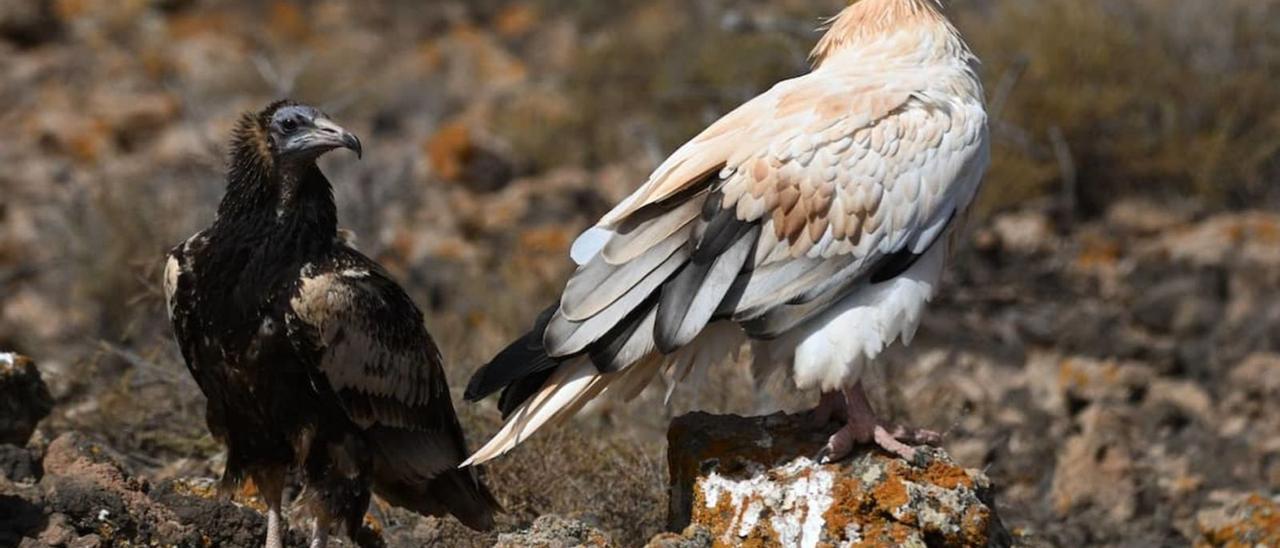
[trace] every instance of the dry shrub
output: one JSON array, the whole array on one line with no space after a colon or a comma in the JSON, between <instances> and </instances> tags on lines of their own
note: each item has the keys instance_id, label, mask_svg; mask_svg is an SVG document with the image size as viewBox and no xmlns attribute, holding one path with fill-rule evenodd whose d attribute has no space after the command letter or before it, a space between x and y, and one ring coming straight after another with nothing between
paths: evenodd
<instances>
[{"instance_id":1,"label":"dry shrub","mask_svg":"<svg viewBox=\"0 0 1280 548\"><path fill-rule=\"evenodd\" d=\"M591 516L614 538L627 544L637 543L661 531L665 523L666 509L666 468L661 445L642 445L616 431L590 426L592 419L586 418L560 428L548 429L488 467L488 477L512 520L521 524L531 523L537 516L550 513ZM494 431L493 427L481 431Z\"/></svg>"},{"instance_id":2,"label":"dry shrub","mask_svg":"<svg viewBox=\"0 0 1280 548\"><path fill-rule=\"evenodd\" d=\"M972 0L950 2L949 11L983 62L983 74L992 108L995 143L981 214L1049 196L1074 213L1093 216L1116 195L1136 195L1163 200L1199 197L1209 206L1244 207L1280 201L1275 180L1280 171L1280 76L1280 1L1171 2L1156 0ZM805 54L817 36L818 15L835 12L841 2L813 1L780 2L765 9L756 3L655 1L609 4L607 11L594 3L552 3L546 11L578 22L582 36L565 79L545 83L539 93L566 97L571 111L511 107L495 120L498 132L513 142L520 162L537 167L570 162L597 166L647 153L655 162L714 119L778 81L806 71Z\"/></svg>"},{"instance_id":3,"label":"dry shrub","mask_svg":"<svg viewBox=\"0 0 1280 548\"><path fill-rule=\"evenodd\" d=\"M509 98L494 122L496 131L513 144L519 162L536 168L574 163L594 167L646 154L656 161L719 116L781 79L804 73L807 67L806 56L820 14L834 12L839 2L792 1L773 3L657 1L653 2L544 2L547 21L571 20L578 34L565 74L541 74L536 93L550 99L532 99L522 92Z\"/></svg>"},{"instance_id":4,"label":"dry shrub","mask_svg":"<svg viewBox=\"0 0 1280 548\"><path fill-rule=\"evenodd\" d=\"M1235 0L1200 2L1069 0L996 0L955 5L961 28L984 62L985 80L993 101L996 142L984 200L989 208L1008 207L1032 197L1058 192L1074 170L1077 200L1084 214L1095 213L1118 194L1140 194L1157 198L1199 196L1211 204L1241 207L1277 197L1273 180L1280 171L1280 90L1273 83L1280 74L1280 28L1273 23L1280 17L1280 2ZM1054 133L1061 135L1056 154Z\"/></svg>"}]
</instances>

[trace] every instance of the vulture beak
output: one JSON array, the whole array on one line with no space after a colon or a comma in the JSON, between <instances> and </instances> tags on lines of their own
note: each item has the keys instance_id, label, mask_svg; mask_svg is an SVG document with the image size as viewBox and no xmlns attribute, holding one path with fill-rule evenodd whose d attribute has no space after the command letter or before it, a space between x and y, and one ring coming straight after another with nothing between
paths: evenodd
<instances>
[{"instance_id":1,"label":"vulture beak","mask_svg":"<svg viewBox=\"0 0 1280 548\"><path fill-rule=\"evenodd\" d=\"M307 148L315 149L328 150L335 148L347 148L356 153L358 158L362 158L362 146L360 140L355 135L323 116L317 116L313 121L313 126L306 144Z\"/></svg>"}]
</instances>

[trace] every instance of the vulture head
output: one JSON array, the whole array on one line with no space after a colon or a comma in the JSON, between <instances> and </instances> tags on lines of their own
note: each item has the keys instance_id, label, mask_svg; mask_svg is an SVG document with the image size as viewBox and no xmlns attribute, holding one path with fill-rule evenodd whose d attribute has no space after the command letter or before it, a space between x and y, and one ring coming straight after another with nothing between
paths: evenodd
<instances>
[{"instance_id":1,"label":"vulture head","mask_svg":"<svg viewBox=\"0 0 1280 548\"><path fill-rule=\"evenodd\" d=\"M313 161L322 154L337 148L348 148L355 152L359 158L362 154L361 142L355 135L333 122L319 109L306 105L285 102L273 104L263 111L259 119L261 129L266 137L273 157L282 161L291 161L296 160Z\"/></svg>"},{"instance_id":2,"label":"vulture head","mask_svg":"<svg viewBox=\"0 0 1280 548\"><path fill-rule=\"evenodd\" d=\"M297 211L309 214L324 226L336 223L332 197L328 181L316 165L316 160L326 152L339 148L349 148L359 156L363 153L361 142L355 135L337 124L318 108L288 100L272 102L260 111L247 113L240 120L232 135L228 176L228 189L219 208L219 218L233 219L268 211L282 212Z\"/></svg>"},{"instance_id":3,"label":"vulture head","mask_svg":"<svg viewBox=\"0 0 1280 548\"><path fill-rule=\"evenodd\" d=\"M313 164L320 155L337 148L349 148L359 156L363 153L361 143L356 136L334 122L318 108L288 100L275 101L258 112L245 113L234 131L232 142L232 159L238 163L248 164L268 170L271 166L283 168Z\"/></svg>"}]
</instances>

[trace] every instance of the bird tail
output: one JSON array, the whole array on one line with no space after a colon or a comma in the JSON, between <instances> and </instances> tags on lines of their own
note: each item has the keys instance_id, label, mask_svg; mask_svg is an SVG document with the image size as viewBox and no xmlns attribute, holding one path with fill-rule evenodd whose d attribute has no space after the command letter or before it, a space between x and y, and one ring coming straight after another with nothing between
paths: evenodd
<instances>
[{"instance_id":1,"label":"bird tail","mask_svg":"<svg viewBox=\"0 0 1280 548\"><path fill-rule=\"evenodd\" d=\"M529 437L545 425L558 423L573 415L586 403L601 393L617 375L616 373L600 373L588 358L584 356L570 360L550 370L544 381L540 372L521 379L505 389L499 404L507 420L499 432L461 464L465 466L480 464L504 454Z\"/></svg>"},{"instance_id":2,"label":"bird tail","mask_svg":"<svg viewBox=\"0 0 1280 548\"><path fill-rule=\"evenodd\" d=\"M648 353L620 369L601 371L589 354L561 359L549 358L542 346L542 332L546 323L542 317L534 330L512 343L474 375L465 394L466 400L475 401L502 389L499 407L506 421L501 429L482 447L463 462L463 466L480 464L506 453L545 426L558 424L572 416L591 400L606 394L624 401L634 399L664 369L673 375L673 381L682 380L693 370L701 370L735 352L744 341L741 331L726 321L712 324L690 344L669 355L653 352Z\"/></svg>"},{"instance_id":3,"label":"bird tail","mask_svg":"<svg viewBox=\"0 0 1280 548\"><path fill-rule=\"evenodd\" d=\"M513 410L536 392L561 364L561 360L551 359L542 343L546 327L559 304L554 304L543 311L538 317L533 329L510 344L472 376L464 394L464 399L474 402L502 389L499 405L503 418L507 418Z\"/></svg>"},{"instance_id":4,"label":"bird tail","mask_svg":"<svg viewBox=\"0 0 1280 548\"><path fill-rule=\"evenodd\" d=\"M466 466L483 463L509 451L545 425L557 423L568 418L607 387L616 374L600 372L588 357L583 355L559 359L550 357L543 344L544 334L549 321L558 307L558 302L543 311L530 331L510 344L473 375L464 394L466 401L477 401L501 389L498 405L505 422L501 430L461 465Z\"/></svg>"},{"instance_id":5,"label":"bird tail","mask_svg":"<svg viewBox=\"0 0 1280 548\"><path fill-rule=\"evenodd\" d=\"M577 356L555 359L549 356L543 342L547 326L558 306L558 302L542 311L531 330L510 344L472 376L463 398L474 402L501 390L503 395L498 398L498 408L506 422L495 436L463 462L462 466L478 465L510 451L545 425L558 423L571 416L591 399L599 395L615 375L600 373L588 356Z\"/></svg>"}]
</instances>

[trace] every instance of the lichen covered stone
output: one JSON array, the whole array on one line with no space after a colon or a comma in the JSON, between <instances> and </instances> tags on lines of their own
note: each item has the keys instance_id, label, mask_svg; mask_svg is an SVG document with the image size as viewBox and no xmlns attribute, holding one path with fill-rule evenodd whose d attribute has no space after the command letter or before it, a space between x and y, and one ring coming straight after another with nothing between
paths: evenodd
<instances>
[{"instance_id":1,"label":"lichen covered stone","mask_svg":"<svg viewBox=\"0 0 1280 548\"><path fill-rule=\"evenodd\" d=\"M1203 511L1198 517L1200 537L1194 544L1198 547L1217 547L1242 548L1260 546L1280 546L1280 497L1269 499L1257 494L1250 494L1222 508Z\"/></svg>"},{"instance_id":2,"label":"lichen covered stone","mask_svg":"<svg viewBox=\"0 0 1280 548\"><path fill-rule=\"evenodd\" d=\"M958 467L943 450L924 447L913 463L868 449L841 463L821 464L807 456L817 454L826 435L821 428L811 428L809 417L779 414L763 417L716 416L698 413L676 419L669 433L672 488L669 528L676 531L690 523L708 530L715 546L1006 546L1011 540L995 512L990 481L981 472Z\"/></svg>"}]
</instances>

